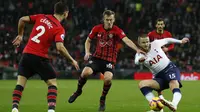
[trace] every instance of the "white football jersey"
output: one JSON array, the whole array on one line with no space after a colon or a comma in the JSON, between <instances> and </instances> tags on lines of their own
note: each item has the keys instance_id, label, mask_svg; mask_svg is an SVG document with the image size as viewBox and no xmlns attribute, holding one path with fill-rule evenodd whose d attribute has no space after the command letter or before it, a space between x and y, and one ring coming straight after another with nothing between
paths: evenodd
<instances>
[{"instance_id":1,"label":"white football jersey","mask_svg":"<svg viewBox=\"0 0 200 112\"><path fill-rule=\"evenodd\" d=\"M150 43L150 51L146 53L148 54L145 56L142 54L137 53L135 56L135 64L139 64L140 63L139 60L142 56L143 57L145 58L145 61L141 63L144 64L147 68L151 69L150 70L154 75L158 73L164 69L170 62L169 58L168 58L164 52L161 47L164 45L172 43L181 43L181 40L179 40L171 38L166 38L164 39L156 40Z\"/></svg>"}]
</instances>

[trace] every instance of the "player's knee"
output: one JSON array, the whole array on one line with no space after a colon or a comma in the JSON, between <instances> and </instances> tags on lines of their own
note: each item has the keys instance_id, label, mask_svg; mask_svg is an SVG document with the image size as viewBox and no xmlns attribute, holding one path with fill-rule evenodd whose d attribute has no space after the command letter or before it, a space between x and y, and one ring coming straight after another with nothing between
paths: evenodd
<instances>
[{"instance_id":1,"label":"player's knee","mask_svg":"<svg viewBox=\"0 0 200 112\"><path fill-rule=\"evenodd\" d=\"M178 81L176 80L171 80L170 83L173 84L178 84Z\"/></svg>"},{"instance_id":2,"label":"player's knee","mask_svg":"<svg viewBox=\"0 0 200 112\"><path fill-rule=\"evenodd\" d=\"M111 82L112 78L112 76L109 76L105 77L104 75L104 82Z\"/></svg>"},{"instance_id":3,"label":"player's knee","mask_svg":"<svg viewBox=\"0 0 200 112\"><path fill-rule=\"evenodd\" d=\"M93 70L91 68L88 67L84 68L84 69L81 75L81 76L86 78L93 73Z\"/></svg>"},{"instance_id":4,"label":"player's knee","mask_svg":"<svg viewBox=\"0 0 200 112\"><path fill-rule=\"evenodd\" d=\"M17 81L17 85L21 85L21 86L25 87L27 80L27 78L23 76L19 75Z\"/></svg>"},{"instance_id":5,"label":"player's knee","mask_svg":"<svg viewBox=\"0 0 200 112\"><path fill-rule=\"evenodd\" d=\"M56 79L49 79L51 80L47 80L46 83L48 86L56 86L57 88L57 84Z\"/></svg>"},{"instance_id":6,"label":"player's knee","mask_svg":"<svg viewBox=\"0 0 200 112\"><path fill-rule=\"evenodd\" d=\"M143 83L145 82L141 81L140 81L138 85L139 88L142 88L143 87Z\"/></svg>"},{"instance_id":7,"label":"player's knee","mask_svg":"<svg viewBox=\"0 0 200 112\"><path fill-rule=\"evenodd\" d=\"M104 74L104 82L107 83L111 83L112 77L113 79L113 74L111 72L107 72L105 73Z\"/></svg>"},{"instance_id":8,"label":"player's knee","mask_svg":"<svg viewBox=\"0 0 200 112\"><path fill-rule=\"evenodd\" d=\"M143 80L141 81L140 81L138 85L139 87L140 88L144 87L149 86L147 82L148 81Z\"/></svg>"},{"instance_id":9,"label":"player's knee","mask_svg":"<svg viewBox=\"0 0 200 112\"><path fill-rule=\"evenodd\" d=\"M171 90L173 90L175 88L179 88L179 82L176 80L171 80L169 84Z\"/></svg>"}]
</instances>

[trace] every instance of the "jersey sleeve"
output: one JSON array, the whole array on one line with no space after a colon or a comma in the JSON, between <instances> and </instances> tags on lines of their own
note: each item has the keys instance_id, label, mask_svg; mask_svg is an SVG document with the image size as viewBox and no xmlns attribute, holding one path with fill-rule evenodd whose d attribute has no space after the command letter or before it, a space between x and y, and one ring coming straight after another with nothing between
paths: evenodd
<instances>
[{"instance_id":1,"label":"jersey sleeve","mask_svg":"<svg viewBox=\"0 0 200 112\"><path fill-rule=\"evenodd\" d=\"M174 44L170 44L168 47L168 51L172 50L174 48ZM169 31L168 36L170 38L172 38L172 35Z\"/></svg>"},{"instance_id":2,"label":"jersey sleeve","mask_svg":"<svg viewBox=\"0 0 200 112\"><path fill-rule=\"evenodd\" d=\"M65 37L65 33L64 29L58 29L55 35L55 40L53 41L58 42L63 42Z\"/></svg>"},{"instance_id":3,"label":"jersey sleeve","mask_svg":"<svg viewBox=\"0 0 200 112\"><path fill-rule=\"evenodd\" d=\"M38 18L44 15L45 14L37 14L35 15L31 15L29 16L30 20L31 23L35 23L35 22L37 19Z\"/></svg>"},{"instance_id":4,"label":"jersey sleeve","mask_svg":"<svg viewBox=\"0 0 200 112\"><path fill-rule=\"evenodd\" d=\"M157 40L154 42L159 46L157 47L161 47L167 44L176 43L181 43L181 40L179 40L172 38L167 38L163 39Z\"/></svg>"},{"instance_id":5,"label":"jersey sleeve","mask_svg":"<svg viewBox=\"0 0 200 112\"><path fill-rule=\"evenodd\" d=\"M94 27L93 28L89 34L88 37L91 39L95 38L95 37L97 33L97 27L96 26Z\"/></svg>"},{"instance_id":6,"label":"jersey sleeve","mask_svg":"<svg viewBox=\"0 0 200 112\"><path fill-rule=\"evenodd\" d=\"M124 39L122 38L126 37L126 35L123 30L122 30L119 28L117 28L117 32L119 33L117 33L120 39Z\"/></svg>"},{"instance_id":7,"label":"jersey sleeve","mask_svg":"<svg viewBox=\"0 0 200 112\"><path fill-rule=\"evenodd\" d=\"M135 62L136 65L138 65L142 62L139 62L139 59L146 56L144 56L144 55L140 53L136 53L134 62Z\"/></svg>"}]
</instances>

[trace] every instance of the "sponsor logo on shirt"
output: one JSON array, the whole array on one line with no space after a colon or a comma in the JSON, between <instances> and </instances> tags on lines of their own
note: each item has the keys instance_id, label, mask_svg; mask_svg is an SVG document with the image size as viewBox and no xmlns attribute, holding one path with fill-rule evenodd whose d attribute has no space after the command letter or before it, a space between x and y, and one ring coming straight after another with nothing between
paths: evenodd
<instances>
[{"instance_id":1,"label":"sponsor logo on shirt","mask_svg":"<svg viewBox=\"0 0 200 112\"><path fill-rule=\"evenodd\" d=\"M152 66L153 64L157 64L160 60L161 59L163 58L159 55L157 55L157 56L153 58L153 59L149 61L149 65Z\"/></svg>"},{"instance_id":2,"label":"sponsor logo on shirt","mask_svg":"<svg viewBox=\"0 0 200 112\"><path fill-rule=\"evenodd\" d=\"M125 35L125 33L123 32L120 33L123 35Z\"/></svg>"},{"instance_id":3,"label":"sponsor logo on shirt","mask_svg":"<svg viewBox=\"0 0 200 112\"><path fill-rule=\"evenodd\" d=\"M100 47L103 47L107 45L110 46L112 46L112 40L106 41L102 39L100 39L99 42Z\"/></svg>"}]
</instances>

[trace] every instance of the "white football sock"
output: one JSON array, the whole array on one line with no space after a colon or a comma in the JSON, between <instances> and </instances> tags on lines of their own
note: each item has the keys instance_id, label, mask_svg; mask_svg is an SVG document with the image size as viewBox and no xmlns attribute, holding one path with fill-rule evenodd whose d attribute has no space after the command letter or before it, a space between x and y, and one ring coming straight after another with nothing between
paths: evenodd
<instances>
[{"instance_id":1,"label":"white football sock","mask_svg":"<svg viewBox=\"0 0 200 112\"><path fill-rule=\"evenodd\" d=\"M14 108L13 107L12 112L19 112L17 108Z\"/></svg>"},{"instance_id":2,"label":"white football sock","mask_svg":"<svg viewBox=\"0 0 200 112\"><path fill-rule=\"evenodd\" d=\"M182 95L180 92L176 92L173 94L173 98L172 103L176 105L174 106L177 106L181 99Z\"/></svg>"},{"instance_id":3,"label":"white football sock","mask_svg":"<svg viewBox=\"0 0 200 112\"><path fill-rule=\"evenodd\" d=\"M145 95L146 99L150 102L152 99L153 98L155 97L153 93L151 92L149 92L149 93Z\"/></svg>"},{"instance_id":4,"label":"white football sock","mask_svg":"<svg viewBox=\"0 0 200 112\"><path fill-rule=\"evenodd\" d=\"M55 110L51 109L49 110L47 111L49 112L55 112Z\"/></svg>"},{"instance_id":5,"label":"white football sock","mask_svg":"<svg viewBox=\"0 0 200 112\"><path fill-rule=\"evenodd\" d=\"M159 95L159 98L164 99L164 96L163 95Z\"/></svg>"}]
</instances>

